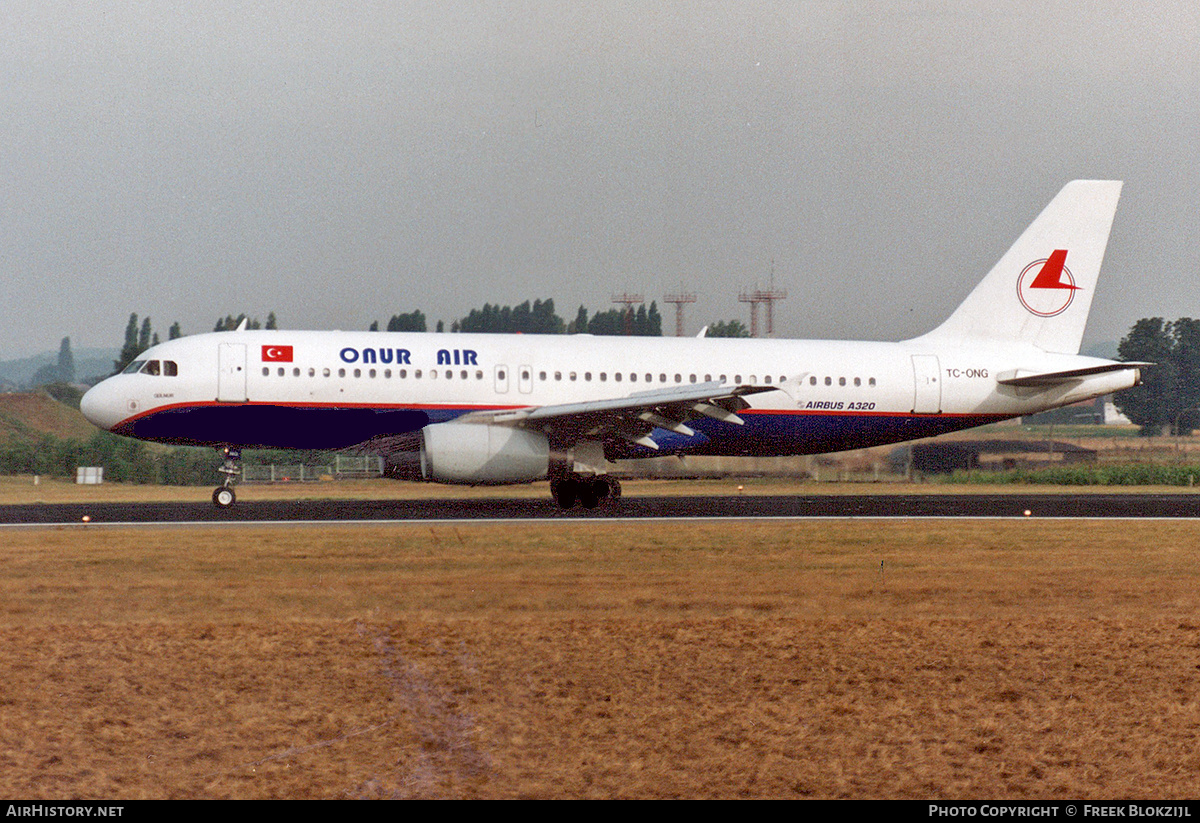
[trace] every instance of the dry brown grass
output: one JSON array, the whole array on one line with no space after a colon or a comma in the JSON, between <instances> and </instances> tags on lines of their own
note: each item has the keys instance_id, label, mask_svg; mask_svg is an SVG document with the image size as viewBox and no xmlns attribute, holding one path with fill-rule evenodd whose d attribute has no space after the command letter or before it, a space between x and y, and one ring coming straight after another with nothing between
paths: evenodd
<instances>
[{"instance_id":1,"label":"dry brown grass","mask_svg":"<svg viewBox=\"0 0 1200 823\"><path fill-rule=\"evenodd\" d=\"M6 683L0 701L0 795L33 798L684 797L1194 798L1200 769L1200 569L1195 550L1200 524L991 521L700 525L595 523L585 524L263 528L70 528L0 531L0 654Z\"/></svg>"}]
</instances>

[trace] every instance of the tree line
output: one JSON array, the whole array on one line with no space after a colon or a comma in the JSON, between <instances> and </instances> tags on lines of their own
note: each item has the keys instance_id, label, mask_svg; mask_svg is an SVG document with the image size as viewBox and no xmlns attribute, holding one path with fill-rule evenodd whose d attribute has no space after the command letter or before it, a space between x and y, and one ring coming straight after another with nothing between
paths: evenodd
<instances>
[{"instance_id":1,"label":"tree line","mask_svg":"<svg viewBox=\"0 0 1200 823\"><path fill-rule=\"evenodd\" d=\"M139 314L131 313L125 329L124 340L118 357L113 364L113 374L119 373L149 348L161 342L160 334L153 329L151 318L147 316L139 320ZM234 331L245 321L248 329L278 329L275 313L271 312L264 324L256 318L250 318L247 314L227 315L218 319L213 328L213 332ZM169 327L167 339L176 339L184 336L180 323L176 321Z\"/></svg>"},{"instance_id":2,"label":"tree line","mask_svg":"<svg viewBox=\"0 0 1200 823\"><path fill-rule=\"evenodd\" d=\"M513 306L487 303L481 308L470 310L466 316L452 321L449 328L451 333L568 334L659 336L663 335L663 318L655 301L632 308L615 308L594 312L580 305L573 319L568 322L556 312L553 299L536 299ZM114 373L121 371L150 347L161 342L161 336L153 327L150 316L142 318L132 312L127 323L119 356L114 362ZM375 321L370 324L369 331L410 332L430 332L426 315L420 310L393 314L385 324ZM247 329L275 329L279 327L275 313L271 312L264 323L245 314L227 315L217 320L212 331L234 331L245 321ZM707 337L749 337L748 328L738 320L716 322L707 326ZM175 339L184 335L178 321L169 327L166 339ZM433 331L445 332L445 324L438 320Z\"/></svg>"},{"instance_id":3,"label":"tree line","mask_svg":"<svg viewBox=\"0 0 1200 823\"><path fill-rule=\"evenodd\" d=\"M1160 317L1139 319L1118 345L1118 360L1149 362L1156 365L1142 370L1140 385L1117 393L1114 398L1115 407L1140 428L1140 434L1151 436L1167 432L1174 434L1189 434L1200 426L1200 320L1189 318L1167 321Z\"/></svg>"},{"instance_id":4,"label":"tree line","mask_svg":"<svg viewBox=\"0 0 1200 823\"><path fill-rule=\"evenodd\" d=\"M536 299L513 306L486 303L482 308L470 310L465 317L452 321L450 328L451 333L568 334L659 336L663 335L663 319L655 301L632 308L614 308L593 313L581 304L573 319L568 322L556 313L553 299ZM140 317L136 312L129 315L118 359L113 362L113 373L119 373L149 348L161 342L162 336L154 329L150 316ZM279 329L276 313L270 312L265 321L242 314L228 314L217 319L212 331L235 331L244 321L248 329ZM69 349L69 338L64 338L57 367L48 365L36 385L58 382L71 382L75 377ZM425 314L419 310L392 315L382 327L391 332L425 332L430 330ZM707 328L707 337L749 337L749 330L737 319L712 323ZM177 320L168 328L167 339L183 337L181 325ZM373 321L369 327L370 331L381 331L380 321ZM444 323L438 320L434 331L445 332Z\"/></svg>"},{"instance_id":5,"label":"tree line","mask_svg":"<svg viewBox=\"0 0 1200 823\"><path fill-rule=\"evenodd\" d=\"M553 299L536 299L513 306L487 303L481 308L472 310L464 317L452 322L450 328L451 333L547 334L572 334L652 336L663 336L663 318L655 300L637 307L615 308L590 313L586 306L580 305L573 319L567 321L556 312ZM393 315L386 325L388 331L428 332L425 316L420 310L409 313ZM749 329L737 319L713 323L707 327L707 337L749 337ZM444 324L439 320L435 331L444 332ZM378 332L380 325L377 320L369 328Z\"/></svg>"},{"instance_id":6,"label":"tree line","mask_svg":"<svg viewBox=\"0 0 1200 823\"><path fill-rule=\"evenodd\" d=\"M465 316L452 322L450 328L451 333L547 334L573 334L662 336L662 318L653 300L648 308L643 304L636 309L613 309L592 314L584 306L580 306L574 319L567 323L556 311L553 299L527 301L514 306L486 303L482 308L472 310ZM418 311L407 314L393 315L387 325L387 331L428 331L424 314ZM445 331L444 325L440 320L435 329L439 332ZM379 330L379 322L371 324L371 331Z\"/></svg>"}]
</instances>

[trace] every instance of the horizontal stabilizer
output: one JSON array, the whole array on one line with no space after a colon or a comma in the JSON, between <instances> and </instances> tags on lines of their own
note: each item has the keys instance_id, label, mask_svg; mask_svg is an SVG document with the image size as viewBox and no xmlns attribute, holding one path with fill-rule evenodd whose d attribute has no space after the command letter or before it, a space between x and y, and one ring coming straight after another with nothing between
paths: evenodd
<instances>
[{"instance_id":1,"label":"horizontal stabilizer","mask_svg":"<svg viewBox=\"0 0 1200 823\"><path fill-rule=\"evenodd\" d=\"M1097 366L1046 373L1024 373L1020 370L997 376L997 382L1003 385L1018 387L1040 387L1057 385L1097 374L1151 367L1154 363L1142 362L1115 362Z\"/></svg>"}]
</instances>

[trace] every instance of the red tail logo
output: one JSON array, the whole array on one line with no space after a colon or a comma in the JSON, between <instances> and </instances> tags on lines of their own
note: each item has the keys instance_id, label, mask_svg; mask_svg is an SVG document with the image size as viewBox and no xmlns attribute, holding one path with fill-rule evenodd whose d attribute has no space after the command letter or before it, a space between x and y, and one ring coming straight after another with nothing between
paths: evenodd
<instances>
[{"instance_id":1,"label":"red tail logo","mask_svg":"<svg viewBox=\"0 0 1200 823\"><path fill-rule=\"evenodd\" d=\"M1053 250L1048 258L1035 261L1024 268L1018 278L1017 287L1018 297L1022 305L1032 314L1043 317L1057 316L1066 310L1072 302L1075 291L1079 290L1070 271L1066 266L1067 249Z\"/></svg>"}]
</instances>

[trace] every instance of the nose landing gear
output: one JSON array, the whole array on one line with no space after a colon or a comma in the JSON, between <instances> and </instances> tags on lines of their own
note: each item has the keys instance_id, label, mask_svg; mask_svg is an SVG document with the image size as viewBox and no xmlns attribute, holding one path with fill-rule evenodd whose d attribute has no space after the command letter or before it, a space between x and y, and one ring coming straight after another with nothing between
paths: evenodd
<instances>
[{"instance_id":1,"label":"nose landing gear","mask_svg":"<svg viewBox=\"0 0 1200 823\"><path fill-rule=\"evenodd\" d=\"M241 457L240 449L229 447L224 447L220 449L224 459L223 465L217 470L226 476L223 483L212 492L212 503L219 508L231 508L236 501L236 495L233 487L241 473L240 461Z\"/></svg>"}]
</instances>

